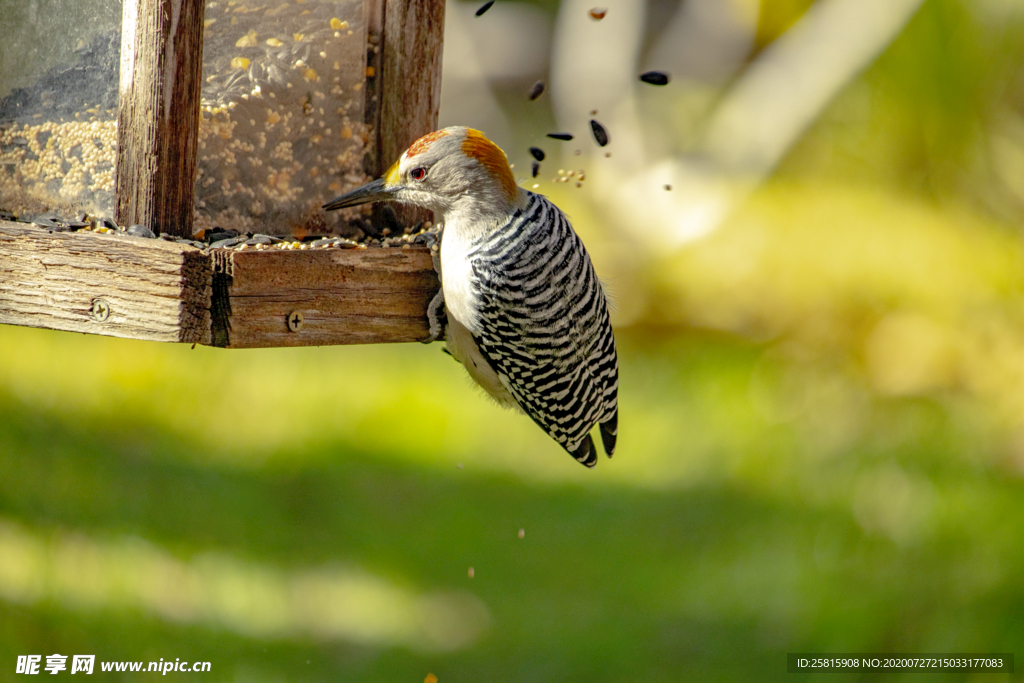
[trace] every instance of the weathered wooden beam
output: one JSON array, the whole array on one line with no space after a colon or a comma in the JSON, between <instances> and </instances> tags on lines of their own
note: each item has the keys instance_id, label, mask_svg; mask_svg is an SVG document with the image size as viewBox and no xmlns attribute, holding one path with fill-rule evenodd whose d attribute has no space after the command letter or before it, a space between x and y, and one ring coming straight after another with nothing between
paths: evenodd
<instances>
[{"instance_id":1,"label":"weathered wooden beam","mask_svg":"<svg viewBox=\"0 0 1024 683\"><path fill-rule=\"evenodd\" d=\"M0 323L155 341L210 343L211 269L209 255L194 247L160 240L89 233L53 232L31 224L0 221Z\"/></svg>"},{"instance_id":2,"label":"weathered wooden beam","mask_svg":"<svg viewBox=\"0 0 1024 683\"><path fill-rule=\"evenodd\" d=\"M375 145L369 150L366 170L370 176L379 177L415 140L437 128L441 89L441 69L445 0L377 0L383 4L375 7L367 19L370 42L376 41L379 53L371 53L369 62L378 78L375 84L368 83L367 121L376 128ZM396 204L394 208L401 224L409 226L431 218L430 212ZM374 207L375 220L379 217L380 207Z\"/></svg>"},{"instance_id":3,"label":"weathered wooden beam","mask_svg":"<svg viewBox=\"0 0 1024 683\"><path fill-rule=\"evenodd\" d=\"M440 286L427 247L414 247L407 249L394 248L250 251L214 250L213 345L230 348L273 347L408 342L419 341L428 335L426 308Z\"/></svg>"},{"instance_id":4,"label":"weathered wooden beam","mask_svg":"<svg viewBox=\"0 0 1024 683\"><path fill-rule=\"evenodd\" d=\"M125 0L123 9L116 182L116 220L120 225L143 224L155 231L188 237L192 231L202 75L202 37L205 0Z\"/></svg>"},{"instance_id":5,"label":"weathered wooden beam","mask_svg":"<svg viewBox=\"0 0 1024 683\"><path fill-rule=\"evenodd\" d=\"M428 335L426 308L440 286L427 247L402 248L275 250L203 250L169 241L81 232L54 232L31 224L0 221L0 323L155 341L198 343L228 348L279 347L408 342L419 341Z\"/></svg>"}]
</instances>

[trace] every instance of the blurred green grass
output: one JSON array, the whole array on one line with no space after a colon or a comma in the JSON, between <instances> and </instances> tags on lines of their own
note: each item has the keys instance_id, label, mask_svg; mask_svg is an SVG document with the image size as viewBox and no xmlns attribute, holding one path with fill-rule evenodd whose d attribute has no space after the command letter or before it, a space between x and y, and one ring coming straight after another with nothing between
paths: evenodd
<instances>
[{"instance_id":1,"label":"blurred green grass","mask_svg":"<svg viewBox=\"0 0 1024 683\"><path fill-rule=\"evenodd\" d=\"M31 594L9 581L0 606L1 659L37 652L97 653L101 659L189 658L213 661L211 680L419 681L431 670L443 680L590 681L783 680L786 651L1013 651L1021 645L1024 561L1021 457L1015 430L1019 385L1000 365L1019 357L1019 252L1000 225L952 220L946 213L880 194L851 196L831 186L767 185L722 231L651 272L652 286L682 318L622 329L622 442L617 457L587 472L524 419L495 407L470 386L461 368L436 347L415 345L228 352L14 328L0 330L0 472L0 521L58 557L71 538L82 538L101 554L133 538L188 568L211 554L269 577L353 568L410 594L469 593L489 614L478 641L448 652L406 641L318 637L300 629L255 636L217 611L174 621L142 599L104 603L83 580L71 594L55 580ZM907 375L905 360L885 360L890 347L953 334L990 336L1003 354L961 342L946 364L928 361ZM741 277L716 267L716 258L758 244ZM830 214L830 230L810 234ZM950 672L927 680L963 680Z\"/></svg>"}]
</instances>

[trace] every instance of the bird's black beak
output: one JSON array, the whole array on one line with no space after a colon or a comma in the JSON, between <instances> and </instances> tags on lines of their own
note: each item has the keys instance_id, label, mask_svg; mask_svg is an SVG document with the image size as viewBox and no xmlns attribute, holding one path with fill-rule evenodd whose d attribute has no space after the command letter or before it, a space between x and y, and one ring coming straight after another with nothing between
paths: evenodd
<instances>
[{"instance_id":1,"label":"bird's black beak","mask_svg":"<svg viewBox=\"0 0 1024 683\"><path fill-rule=\"evenodd\" d=\"M388 187L384 178L380 178L338 197L323 205L324 210L334 210L354 206L371 202L396 199L395 195L399 187L394 186Z\"/></svg>"}]
</instances>

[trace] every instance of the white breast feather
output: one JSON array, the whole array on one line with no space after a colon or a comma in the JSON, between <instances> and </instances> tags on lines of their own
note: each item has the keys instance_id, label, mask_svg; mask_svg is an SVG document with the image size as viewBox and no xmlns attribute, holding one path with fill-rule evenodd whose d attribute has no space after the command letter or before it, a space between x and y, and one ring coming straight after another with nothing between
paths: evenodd
<instances>
[{"instance_id":1,"label":"white breast feather","mask_svg":"<svg viewBox=\"0 0 1024 683\"><path fill-rule=\"evenodd\" d=\"M474 381L479 385L502 406L513 408L520 407L481 353L473 337L479 330L479 317L476 294L471 285L472 270L469 258L470 245L468 240L447 222L441 241L441 277L447 315L449 324L446 334L447 347L454 357L461 362Z\"/></svg>"}]
</instances>

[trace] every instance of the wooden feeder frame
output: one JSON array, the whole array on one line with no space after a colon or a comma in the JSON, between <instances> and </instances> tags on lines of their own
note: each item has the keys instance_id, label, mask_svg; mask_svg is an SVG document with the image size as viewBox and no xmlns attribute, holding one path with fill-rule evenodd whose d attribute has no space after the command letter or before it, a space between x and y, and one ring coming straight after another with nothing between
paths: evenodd
<instances>
[{"instance_id":1,"label":"wooden feeder frame","mask_svg":"<svg viewBox=\"0 0 1024 683\"><path fill-rule=\"evenodd\" d=\"M203 250L177 242L84 232L54 232L28 223L0 221L0 323L147 340L204 344L228 348L272 347L419 341L428 335L426 308L439 285L427 247L285 250ZM179 237L191 237L200 109L204 0L125 0L122 30L115 217L119 225L141 224ZM365 173L377 178L413 141L436 128L440 96L444 0L363 0L370 44L379 49L367 51L367 65L375 76L365 81L365 119L373 132L364 161ZM408 226L428 216L415 210L398 209L399 220Z\"/></svg>"}]
</instances>

